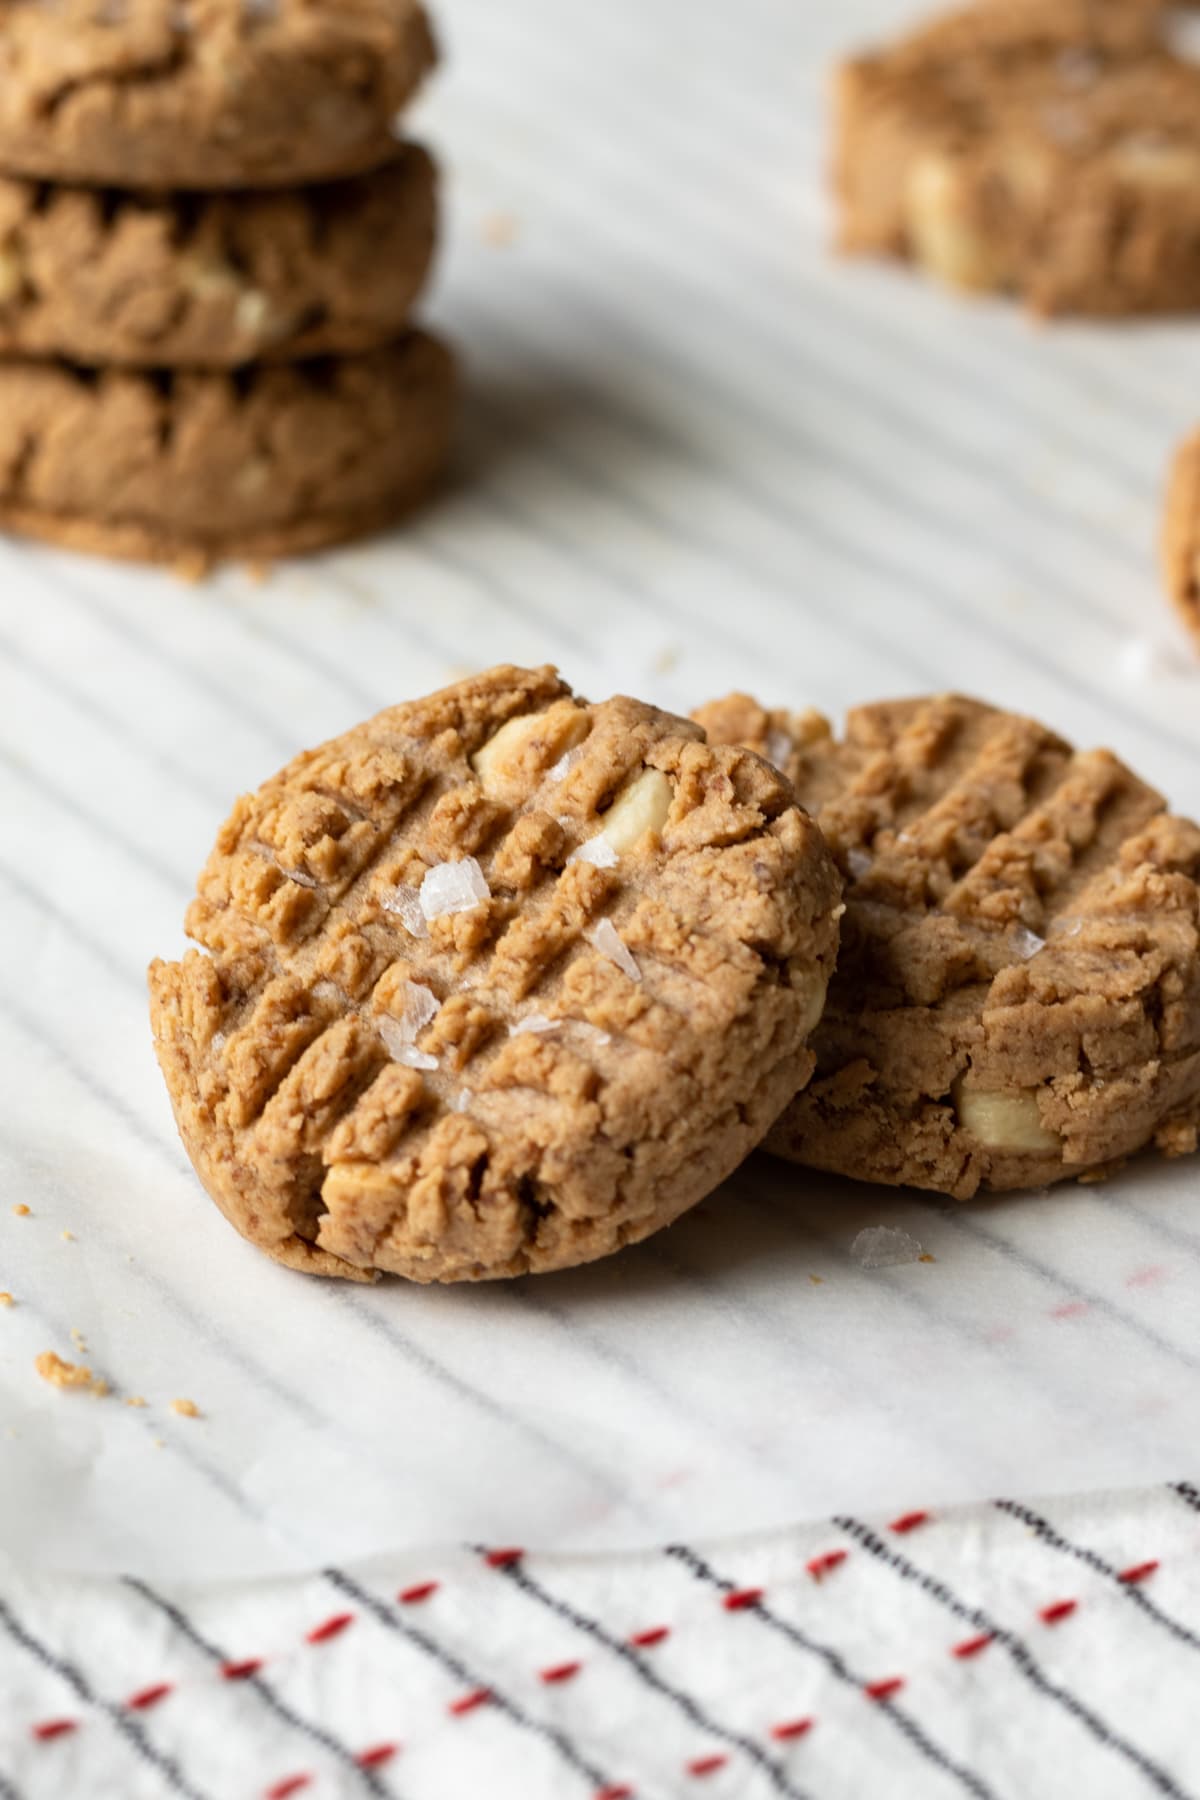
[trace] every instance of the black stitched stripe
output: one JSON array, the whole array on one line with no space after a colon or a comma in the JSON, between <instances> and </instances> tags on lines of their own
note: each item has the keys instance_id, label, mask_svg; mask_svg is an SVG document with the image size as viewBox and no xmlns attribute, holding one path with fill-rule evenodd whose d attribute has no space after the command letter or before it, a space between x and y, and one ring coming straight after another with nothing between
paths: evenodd
<instances>
[{"instance_id":1,"label":"black stitched stripe","mask_svg":"<svg viewBox=\"0 0 1200 1800\"><path fill-rule=\"evenodd\" d=\"M487 1689L491 1706L520 1728L531 1732L550 1744L569 1767L588 1782L592 1793L612 1784L612 1779L576 1747L564 1731L532 1717L517 1703L498 1691L493 1683L480 1678L452 1652L446 1649L428 1633L405 1618L337 1568L327 1568L323 1575L335 1588L371 1614L388 1631L405 1638L459 1681L467 1691Z\"/></svg>"},{"instance_id":2,"label":"black stitched stripe","mask_svg":"<svg viewBox=\"0 0 1200 1800\"><path fill-rule=\"evenodd\" d=\"M1192 1649L1200 1651L1200 1638L1184 1625L1160 1609L1137 1583L1121 1581L1118 1568L1087 1547L1076 1544L1067 1539L1043 1517L1024 1505L1006 1499L993 1502L997 1509L1015 1518L1033 1530L1038 1539L1050 1548L1069 1555L1116 1582L1121 1593L1142 1612Z\"/></svg>"},{"instance_id":3,"label":"black stitched stripe","mask_svg":"<svg viewBox=\"0 0 1200 1800\"><path fill-rule=\"evenodd\" d=\"M552 1593L531 1575L521 1562L513 1562L497 1571L529 1597L625 1662L645 1685L675 1705L695 1725L706 1734L736 1747L761 1768L777 1791L796 1800L805 1800L802 1792L794 1786L783 1769L755 1740L716 1722L689 1693L664 1679L632 1646L609 1633L598 1621Z\"/></svg>"},{"instance_id":4,"label":"black stitched stripe","mask_svg":"<svg viewBox=\"0 0 1200 1800\"><path fill-rule=\"evenodd\" d=\"M152 1742L140 1722L128 1714L123 1707L103 1699L95 1693L79 1669L73 1664L59 1657L23 1626L5 1600L0 1599L0 1624L14 1641L41 1665L57 1674L71 1689L82 1703L107 1717L139 1757L157 1770L170 1790L188 1800L206 1800L206 1796L188 1781L175 1758L165 1755Z\"/></svg>"},{"instance_id":5,"label":"black stitched stripe","mask_svg":"<svg viewBox=\"0 0 1200 1800\"><path fill-rule=\"evenodd\" d=\"M982 1609L958 1599L943 1581L928 1574L881 1540L870 1528L853 1518L839 1517L832 1522L853 1537L871 1555L894 1571L902 1579L911 1582L978 1633L987 1633L1009 1656L1024 1677L1037 1691L1060 1706L1090 1733L1096 1742L1124 1758L1161 1792L1179 1800L1191 1800L1187 1792L1177 1784L1170 1774L1118 1733L1069 1690L1047 1677L1024 1641L1016 1633L1005 1628Z\"/></svg>"},{"instance_id":6,"label":"black stitched stripe","mask_svg":"<svg viewBox=\"0 0 1200 1800\"><path fill-rule=\"evenodd\" d=\"M980 1800L999 1800L994 1792L977 1774L957 1763L931 1739L916 1720L901 1706L889 1699L878 1702L881 1714L898 1728L916 1750ZM793 1623L782 1618L760 1600L742 1610L809 1654L818 1657L839 1680L861 1692L866 1685L866 1678L855 1674L837 1650L814 1639ZM734 1592L738 1584L721 1576L688 1546L669 1546L665 1553L679 1561L698 1579L725 1593Z\"/></svg>"},{"instance_id":7,"label":"black stitched stripe","mask_svg":"<svg viewBox=\"0 0 1200 1800\"><path fill-rule=\"evenodd\" d=\"M239 1679L237 1687L252 1689L279 1720L325 1750L360 1778L364 1791L383 1797L396 1794L393 1786L385 1787L374 1771L361 1767L350 1749L329 1731L301 1716L277 1695L261 1674L256 1673ZM226 1665L232 1659L197 1629L180 1607L160 1595L138 1578L125 1577L124 1584L165 1617L179 1634L218 1665Z\"/></svg>"},{"instance_id":8,"label":"black stitched stripe","mask_svg":"<svg viewBox=\"0 0 1200 1800\"><path fill-rule=\"evenodd\" d=\"M22 1800L19 1792L15 1785L0 1770L0 1800Z\"/></svg>"},{"instance_id":9,"label":"black stitched stripe","mask_svg":"<svg viewBox=\"0 0 1200 1800\"><path fill-rule=\"evenodd\" d=\"M1169 1490L1176 1495L1193 1511L1200 1512L1200 1489L1188 1482L1182 1481L1170 1485Z\"/></svg>"}]
</instances>

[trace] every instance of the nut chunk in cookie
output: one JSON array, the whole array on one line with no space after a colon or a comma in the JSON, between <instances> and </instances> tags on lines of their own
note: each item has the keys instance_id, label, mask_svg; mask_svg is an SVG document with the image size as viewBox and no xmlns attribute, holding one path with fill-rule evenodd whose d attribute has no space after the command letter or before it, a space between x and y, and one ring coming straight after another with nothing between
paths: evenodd
<instances>
[{"instance_id":1,"label":"nut chunk in cookie","mask_svg":"<svg viewBox=\"0 0 1200 1800\"><path fill-rule=\"evenodd\" d=\"M415 703L398 705L295 761L235 807L202 874L186 927L201 949L150 969L154 1037L181 1134L200 1178L234 1226L283 1263L363 1280L383 1270L421 1281L479 1280L568 1267L602 1256L667 1224L715 1187L760 1140L814 1067L807 1041L820 1016L837 949L841 884L820 834L774 767L737 746L709 747L699 727L628 698L586 704L549 669L498 668Z\"/></svg>"},{"instance_id":2,"label":"nut chunk in cookie","mask_svg":"<svg viewBox=\"0 0 1200 1800\"><path fill-rule=\"evenodd\" d=\"M1172 44L1183 12L1152 0L976 0L891 46L848 62L838 74L835 176L844 249L901 255L958 289L1014 291L1038 314L1125 315L1200 307L1200 69Z\"/></svg>"},{"instance_id":3,"label":"nut chunk in cookie","mask_svg":"<svg viewBox=\"0 0 1200 1800\"><path fill-rule=\"evenodd\" d=\"M697 713L713 742L736 741L769 754L789 774L801 803L815 815L848 883L840 960L814 1044L818 1074L781 1117L766 1145L784 1157L860 1179L916 1186L968 1198L978 1190L1038 1186L1100 1169L1153 1143L1170 1155L1196 1150L1200 1115L1200 828L1166 812L1162 799L1106 751L1080 753L1032 721L954 696L867 706L852 713L840 742L816 714L771 713L736 695Z\"/></svg>"}]
</instances>

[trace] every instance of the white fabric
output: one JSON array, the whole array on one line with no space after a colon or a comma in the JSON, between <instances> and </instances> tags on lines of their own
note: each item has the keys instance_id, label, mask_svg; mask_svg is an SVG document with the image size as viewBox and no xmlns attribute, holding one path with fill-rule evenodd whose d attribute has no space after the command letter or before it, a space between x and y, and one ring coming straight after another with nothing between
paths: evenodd
<instances>
[{"instance_id":1,"label":"white fabric","mask_svg":"<svg viewBox=\"0 0 1200 1800\"><path fill-rule=\"evenodd\" d=\"M324 1797L370 1793L425 1800L484 1794L506 1800L584 1800L625 1789L639 1800L702 1797L927 1800L1046 1800L1200 1794L1194 1700L1200 1657L1200 1495L1188 1488L911 1518L841 1519L784 1535L632 1557L525 1557L495 1568L476 1552L412 1555L346 1571L227 1588L68 1582L9 1569L0 1583L0 1792L37 1800L82 1796L252 1800L293 1791ZM227 1679L221 1668L254 1660L258 1674ZM363 1752L390 1756L364 1775L354 1765Z\"/></svg>"}]
</instances>

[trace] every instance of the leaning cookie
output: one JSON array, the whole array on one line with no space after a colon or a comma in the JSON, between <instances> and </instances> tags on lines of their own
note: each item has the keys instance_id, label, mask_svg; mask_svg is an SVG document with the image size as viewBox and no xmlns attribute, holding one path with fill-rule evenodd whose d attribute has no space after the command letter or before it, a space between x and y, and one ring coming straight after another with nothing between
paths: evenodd
<instances>
[{"instance_id":1,"label":"leaning cookie","mask_svg":"<svg viewBox=\"0 0 1200 1800\"><path fill-rule=\"evenodd\" d=\"M1168 591L1184 623L1200 648L1200 432L1196 432L1181 445L1174 458L1169 480L1162 541L1163 565Z\"/></svg>"},{"instance_id":2,"label":"leaning cookie","mask_svg":"<svg viewBox=\"0 0 1200 1800\"><path fill-rule=\"evenodd\" d=\"M0 168L7 174L62 182L144 189L290 186L358 173L384 164L394 151L393 120L435 62L435 46L419 0L92 0L5 0L0 38Z\"/></svg>"},{"instance_id":3,"label":"leaning cookie","mask_svg":"<svg viewBox=\"0 0 1200 1800\"><path fill-rule=\"evenodd\" d=\"M1016 291L1036 312L1118 315L1200 307L1200 68L1171 50L1172 9L1155 0L977 0L959 11L937 19L889 48L852 60L838 72L836 178L844 249L902 255L959 289Z\"/></svg>"},{"instance_id":4,"label":"leaning cookie","mask_svg":"<svg viewBox=\"0 0 1200 1800\"><path fill-rule=\"evenodd\" d=\"M817 818L848 883L840 961L815 1043L818 1074L778 1122L766 1145L780 1155L856 1178L924 1187L967 1199L977 1191L1041 1185L1102 1169L1154 1142L1169 1155L1196 1150L1200 1115L1200 828L1165 811L1163 801L1107 751L1079 753L1032 721L957 697L879 704L852 712L841 742L817 714L768 713L741 695L698 712L713 741L741 742L762 750L789 773L800 800Z\"/></svg>"},{"instance_id":5,"label":"leaning cookie","mask_svg":"<svg viewBox=\"0 0 1200 1800\"><path fill-rule=\"evenodd\" d=\"M297 760L235 808L202 875L186 928L203 949L150 970L155 1045L185 1145L207 1190L241 1233L292 1267L361 1279L383 1270L421 1281L477 1280L564 1268L603 1256L664 1226L714 1188L753 1147L814 1066L807 1040L820 1014L837 949L839 882L821 837L775 769L740 748L709 748L697 727L628 698L585 704L550 671L499 668L416 703L399 705Z\"/></svg>"},{"instance_id":6,"label":"leaning cookie","mask_svg":"<svg viewBox=\"0 0 1200 1800\"><path fill-rule=\"evenodd\" d=\"M424 149L407 144L373 174L292 191L258 190L227 194L119 195L83 187L47 189L36 183L0 178L0 355L59 358L79 364L106 366L227 368L254 361L290 360L374 349L400 336L429 272L436 233L436 175Z\"/></svg>"},{"instance_id":7,"label":"leaning cookie","mask_svg":"<svg viewBox=\"0 0 1200 1800\"><path fill-rule=\"evenodd\" d=\"M433 337L415 331L383 350L356 357L258 368L236 376L208 373L151 376L113 370L93 376L61 366L0 362L0 527L65 546L120 557L201 566L224 558L265 559L306 552L381 527L429 494L446 462L454 412L454 365L450 353Z\"/></svg>"}]
</instances>

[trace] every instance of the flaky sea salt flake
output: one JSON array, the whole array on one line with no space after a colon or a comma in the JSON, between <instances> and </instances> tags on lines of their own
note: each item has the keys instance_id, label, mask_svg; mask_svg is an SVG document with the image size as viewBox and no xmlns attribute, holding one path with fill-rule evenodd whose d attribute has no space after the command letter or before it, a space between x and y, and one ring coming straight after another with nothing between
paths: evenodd
<instances>
[{"instance_id":1,"label":"flaky sea salt flake","mask_svg":"<svg viewBox=\"0 0 1200 1800\"><path fill-rule=\"evenodd\" d=\"M597 925L585 934L589 942L607 959L617 966L630 979L639 983L642 979L642 973L636 960L623 941L610 920L602 918Z\"/></svg>"},{"instance_id":2,"label":"flaky sea salt flake","mask_svg":"<svg viewBox=\"0 0 1200 1800\"><path fill-rule=\"evenodd\" d=\"M537 1013L529 1013L509 1027L509 1035L513 1037L524 1034L533 1034L542 1035L554 1032L560 1029L562 1022Z\"/></svg>"},{"instance_id":3,"label":"flaky sea salt flake","mask_svg":"<svg viewBox=\"0 0 1200 1800\"><path fill-rule=\"evenodd\" d=\"M862 1268L871 1270L917 1262L922 1254L922 1244L903 1230L888 1226L873 1226L865 1228L858 1233L851 1246L851 1255Z\"/></svg>"},{"instance_id":4,"label":"flaky sea salt flake","mask_svg":"<svg viewBox=\"0 0 1200 1800\"><path fill-rule=\"evenodd\" d=\"M385 911L397 915L410 935L418 939L425 939L429 935L418 889L404 884L399 884L381 895L380 902Z\"/></svg>"},{"instance_id":5,"label":"flaky sea salt flake","mask_svg":"<svg viewBox=\"0 0 1200 1800\"><path fill-rule=\"evenodd\" d=\"M773 727L767 734L766 747L767 758L778 770L785 771L788 760L794 747L791 737L786 733Z\"/></svg>"},{"instance_id":6,"label":"flaky sea salt flake","mask_svg":"<svg viewBox=\"0 0 1200 1800\"><path fill-rule=\"evenodd\" d=\"M405 1030L400 1021L385 1016L378 1021L379 1034L393 1061L403 1066L426 1071L435 1070L439 1067L437 1058L419 1050L405 1034Z\"/></svg>"},{"instance_id":7,"label":"flaky sea salt flake","mask_svg":"<svg viewBox=\"0 0 1200 1800\"><path fill-rule=\"evenodd\" d=\"M490 898L490 888L479 864L474 857L466 857L458 861L436 864L427 871L420 889L420 906L426 921L431 922L439 918L469 911Z\"/></svg>"},{"instance_id":8,"label":"flaky sea salt flake","mask_svg":"<svg viewBox=\"0 0 1200 1800\"><path fill-rule=\"evenodd\" d=\"M1023 960L1030 960L1046 948L1046 940L1023 925L1013 930L1012 945L1015 954Z\"/></svg>"},{"instance_id":9,"label":"flaky sea salt flake","mask_svg":"<svg viewBox=\"0 0 1200 1800\"><path fill-rule=\"evenodd\" d=\"M600 868L611 868L617 866L620 858L602 831L575 849L567 859L568 863L586 862Z\"/></svg>"},{"instance_id":10,"label":"flaky sea salt flake","mask_svg":"<svg viewBox=\"0 0 1200 1800\"><path fill-rule=\"evenodd\" d=\"M399 1023L404 1040L411 1043L415 1041L420 1032L437 1016L441 1004L434 993L427 987L419 983L405 982L403 992L403 1010Z\"/></svg>"},{"instance_id":11,"label":"flaky sea salt flake","mask_svg":"<svg viewBox=\"0 0 1200 1800\"><path fill-rule=\"evenodd\" d=\"M584 745L577 745L566 751L548 771L546 779L555 784L561 783L574 768L582 758L584 751Z\"/></svg>"}]
</instances>

